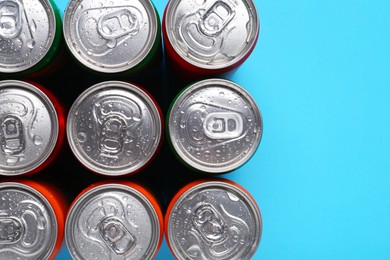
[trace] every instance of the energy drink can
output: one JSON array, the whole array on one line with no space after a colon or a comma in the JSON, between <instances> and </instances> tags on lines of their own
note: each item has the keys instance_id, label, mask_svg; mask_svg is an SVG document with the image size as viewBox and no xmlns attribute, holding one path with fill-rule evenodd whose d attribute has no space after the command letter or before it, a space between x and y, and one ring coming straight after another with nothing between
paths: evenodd
<instances>
[{"instance_id":1,"label":"energy drink can","mask_svg":"<svg viewBox=\"0 0 390 260\"><path fill-rule=\"evenodd\" d=\"M63 239L65 220L67 205L65 201L57 191L51 186L37 182L25 180L16 182L0 182L0 259L53 259L60 248Z\"/></svg>"},{"instance_id":2,"label":"energy drink can","mask_svg":"<svg viewBox=\"0 0 390 260\"><path fill-rule=\"evenodd\" d=\"M213 75L229 71L237 67L247 59L255 47L258 38L260 25L255 5L252 0L240 0L236 1L224 0L201 1L185 0L170 0L167 5L163 19L163 34L165 49L168 57L175 67L187 73L187 75Z\"/></svg>"},{"instance_id":3,"label":"energy drink can","mask_svg":"<svg viewBox=\"0 0 390 260\"><path fill-rule=\"evenodd\" d=\"M99 174L111 176L120 176L135 173L144 168L155 156L160 146L162 134L162 118L160 110L157 104L147 92L132 84L119 81L109 81L97 84L84 91L76 100L69 111L67 123L67 131L68 141L75 156L85 167Z\"/></svg>"},{"instance_id":4,"label":"energy drink can","mask_svg":"<svg viewBox=\"0 0 390 260\"><path fill-rule=\"evenodd\" d=\"M36 83L11 80L0 81L0 175L9 176L16 176L36 173L46 167L55 158L59 151L63 142L65 126L65 121L62 108L55 97L46 89Z\"/></svg>"},{"instance_id":5,"label":"energy drink can","mask_svg":"<svg viewBox=\"0 0 390 260\"><path fill-rule=\"evenodd\" d=\"M169 141L179 159L192 168L201 172L218 174L231 171L241 166L251 158L259 146L262 134L262 120L259 108L250 94L237 84L223 79L208 79L189 86L178 95L172 104L168 113L167 125Z\"/></svg>"},{"instance_id":6,"label":"energy drink can","mask_svg":"<svg viewBox=\"0 0 390 260\"><path fill-rule=\"evenodd\" d=\"M105 0L98 1L90 0L71 0L68 4L64 17L64 32L65 40L70 51L77 61L89 70L101 75L111 75L116 74L133 75L145 69L161 51L161 40L160 23L158 14L151 1L147 0L115 0L117 1Z\"/></svg>"},{"instance_id":7,"label":"energy drink can","mask_svg":"<svg viewBox=\"0 0 390 260\"><path fill-rule=\"evenodd\" d=\"M161 244L163 232L163 218L160 207L153 195L140 185L126 181L114 183L101 183L95 184L82 191L73 203L70 210L66 221L65 236L66 243L70 253L74 259L153 259Z\"/></svg>"},{"instance_id":8,"label":"energy drink can","mask_svg":"<svg viewBox=\"0 0 390 260\"><path fill-rule=\"evenodd\" d=\"M260 242L262 230L262 221L259 208L252 196L244 189L238 185L230 181L224 180L210 180L208 181L196 181L189 184L183 188L175 195L168 208L165 219L166 237L168 245L176 259L192 259L227 260L250 259L257 249Z\"/></svg>"},{"instance_id":9,"label":"energy drink can","mask_svg":"<svg viewBox=\"0 0 390 260\"><path fill-rule=\"evenodd\" d=\"M21 76L43 76L48 73L44 73L57 63L61 49L62 33L62 24L59 12L53 1L45 0L31 0L27 1L17 0L1 0L0 6L0 77Z\"/></svg>"}]
</instances>

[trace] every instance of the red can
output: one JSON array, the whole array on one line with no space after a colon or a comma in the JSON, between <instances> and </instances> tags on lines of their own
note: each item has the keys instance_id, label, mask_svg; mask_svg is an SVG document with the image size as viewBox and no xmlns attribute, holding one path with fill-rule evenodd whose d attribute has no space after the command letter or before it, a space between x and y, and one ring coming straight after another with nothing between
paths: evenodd
<instances>
[{"instance_id":1,"label":"red can","mask_svg":"<svg viewBox=\"0 0 390 260\"><path fill-rule=\"evenodd\" d=\"M51 163L58 153L63 143L65 128L65 120L63 108L53 94L42 86L34 82L28 82L13 80L0 81L0 175L9 176L17 176L37 173Z\"/></svg>"},{"instance_id":2,"label":"red can","mask_svg":"<svg viewBox=\"0 0 390 260\"><path fill-rule=\"evenodd\" d=\"M63 239L65 220L67 205L66 201L54 187L47 184L28 180L24 180L13 182L0 182L0 195L1 199L0 208L0 259L54 259L61 246Z\"/></svg>"},{"instance_id":3,"label":"red can","mask_svg":"<svg viewBox=\"0 0 390 260\"><path fill-rule=\"evenodd\" d=\"M162 26L165 49L169 60L176 69L183 70L189 76L212 75L223 73L231 70L237 67L247 59L255 47L258 38L260 25L255 5L252 0L227 1L204 1L182 0L170 0L165 10Z\"/></svg>"},{"instance_id":4,"label":"red can","mask_svg":"<svg viewBox=\"0 0 390 260\"><path fill-rule=\"evenodd\" d=\"M65 231L65 240L70 253L74 259L85 259L91 257L95 259L111 259L115 258L128 259L129 255L133 259L153 259L161 245L163 233L163 216L159 205L155 197L145 188L135 183L127 181L121 181L119 182L102 182L94 184L83 190L73 203L67 217Z\"/></svg>"},{"instance_id":5,"label":"red can","mask_svg":"<svg viewBox=\"0 0 390 260\"><path fill-rule=\"evenodd\" d=\"M262 223L260 211L253 197L243 188L237 184L228 180L216 179L211 180L204 180L192 182L181 189L174 197L169 205L168 209L165 216L165 222L166 238L168 245L176 259L216 259L220 260L243 259L251 259L258 247L261 238L262 228Z\"/></svg>"}]
</instances>

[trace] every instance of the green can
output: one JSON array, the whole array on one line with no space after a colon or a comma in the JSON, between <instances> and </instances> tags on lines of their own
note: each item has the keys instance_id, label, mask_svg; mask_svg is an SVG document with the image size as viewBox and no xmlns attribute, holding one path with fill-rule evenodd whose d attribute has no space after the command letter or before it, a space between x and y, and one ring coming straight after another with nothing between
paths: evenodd
<instances>
[{"instance_id":1,"label":"green can","mask_svg":"<svg viewBox=\"0 0 390 260\"><path fill-rule=\"evenodd\" d=\"M0 77L16 77L21 76L36 77L48 75L59 63L61 51L62 33L62 26L61 17L58 9L53 1L45 0L0 0Z\"/></svg>"},{"instance_id":2,"label":"green can","mask_svg":"<svg viewBox=\"0 0 390 260\"><path fill-rule=\"evenodd\" d=\"M99 1L91 0L71 0L65 10L63 26L65 41L69 50L74 58L85 68L99 75L106 76L118 75L120 76L135 75L144 70L157 60L161 60L162 47L161 38L161 29L159 16L152 2L148 0L136 0L132 1L124 0L103 0Z\"/></svg>"}]
</instances>

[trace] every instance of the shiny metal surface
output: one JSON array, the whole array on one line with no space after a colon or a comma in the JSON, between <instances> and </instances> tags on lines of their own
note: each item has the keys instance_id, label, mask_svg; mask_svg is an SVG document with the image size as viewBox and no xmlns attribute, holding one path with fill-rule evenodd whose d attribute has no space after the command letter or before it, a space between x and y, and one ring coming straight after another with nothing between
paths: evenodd
<instances>
[{"instance_id":1,"label":"shiny metal surface","mask_svg":"<svg viewBox=\"0 0 390 260\"><path fill-rule=\"evenodd\" d=\"M167 6L166 15L166 32L169 40L174 49L184 60L193 65L201 68L210 69L217 69L229 67L244 58L247 53L252 49L256 42L259 31L259 20L255 5L252 0L214 0L210 1L196 0L171 0Z\"/></svg>"},{"instance_id":2,"label":"shiny metal surface","mask_svg":"<svg viewBox=\"0 0 390 260\"><path fill-rule=\"evenodd\" d=\"M26 82L11 80L6 81L0 81L0 175L16 176L26 173L38 167L49 157L55 146L57 141L59 128L57 114L53 105L47 96L37 88Z\"/></svg>"},{"instance_id":3,"label":"shiny metal surface","mask_svg":"<svg viewBox=\"0 0 390 260\"><path fill-rule=\"evenodd\" d=\"M11 73L23 71L34 66L44 57L50 48L53 42L56 30L56 24L54 12L48 0L0 0L0 72L5 73Z\"/></svg>"},{"instance_id":4,"label":"shiny metal surface","mask_svg":"<svg viewBox=\"0 0 390 260\"><path fill-rule=\"evenodd\" d=\"M69 251L74 259L96 259L101 260L108 259L112 260L119 259L133 260L138 259L151 259L157 250L160 234L160 229L157 214L152 205L147 198L138 191L130 187L119 184L106 184L95 187L83 194L75 203L70 210L66 223L65 234L65 238Z\"/></svg>"},{"instance_id":5,"label":"shiny metal surface","mask_svg":"<svg viewBox=\"0 0 390 260\"><path fill-rule=\"evenodd\" d=\"M57 223L54 211L48 201L38 192L34 189L23 184L6 182L0 184L0 259L18 259L22 260L37 259L48 259L54 248L58 232Z\"/></svg>"},{"instance_id":6,"label":"shiny metal surface","mask_svg":"<svg viewBox=\"0 0 390 260\"><path fill-rule=\"evenodd\" d=\"M158 148L161 138L162 130L160 114L155 104L145 92L130 83L115 81L108 81L92 86L80 95L73 105L68 115L67 128L68 141L73 152L83 165L94 171L106 175L124 175L138 170L151 160Z\"/></svg>"},{"instance_id":7,"label":"shiny metal surface","mask_svg":"<svg viewBox=\"0 0 390 260\"><path fill-rule=\"evenodd\" d=\"M183 193L175 203L168 217L168 228L167 232L170 245L175 255L179 259L208 260L227 260L250 259L256 250L260 241L262 230L262 225L260 212L255 202L242 190L236 186L228 183L217 181L208 181L196 185Z\"/></svg>"},{"instance_id":8,"label":"shiny metal surface","mask_svg":"<svg viewBox=\"0 0 390 260\"><path fill-rule=\"evenodd\" d=\"M78 61L87 67L98 72L111 73L117 73L129 70L137 65L145 59L152 48L157 36L158 24L159 23L155 9L149 0L118 0L114 1L110 0L102 0L98 1L90 0L73 0L69 2L64 15L64 33L66 42L69 48Z\"/></svg>"},{"instance_id":9,"label":"shiny metal surface","mask_svg":"<svg viewBox=\"0 0 390 260\"><path fill-rule=\"evenodd\" d=\"M219 79L210 79L195 83L180 94L173 104L169 113L169 136L173 147L182 160L192 167L201 171L212 173L221 173L233 170L244 164L255 152L260 142L262 134L262 121L260 112L254 99L240 86L230 81Z\"/></svg>"}]
</instances>

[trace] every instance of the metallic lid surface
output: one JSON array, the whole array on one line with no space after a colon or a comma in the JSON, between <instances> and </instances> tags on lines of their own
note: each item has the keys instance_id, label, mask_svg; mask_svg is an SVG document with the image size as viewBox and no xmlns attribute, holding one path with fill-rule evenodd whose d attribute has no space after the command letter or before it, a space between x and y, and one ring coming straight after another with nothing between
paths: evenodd
<instances>
[{"instance_id":1,"label":"metallic lid surface","mask_svg":"<svg viewBox=\"0 0 390 260\"><path fill-rule=\"evenodd\" d=\"M114 1L110 0L73 0L69 2L64 15L64 24L63 28L66 42L70 50L77 60L87 67L95 71L106 73L117 73L129 70L137 65L145 59L152 48L157 36L158 24L159 23L156 12L152 4L149 0L118 0Z\"/></svg>"},{"instance_id":2,"label":"metallic lid surface","mask_svg":"<svg viewBox=\"0 0 390 260\"><path fill-rule=\"evenodd\" d=\"M56 111L50 99L40 90L31 84L25 82L12 80L0 81L0 175L16 176L30 171L35 169L39 166L49 157L55 146L58 138L59 125Z\"/></svg>"},{"instance_id":3,"label":"metallic lid surface","mask_svg":"<svg viewBox=\"0 0 390 260\"><path fill-rule=\"evenodd\" d=\"M114 176L128 174L139 170L151 160L157 151L161 138L162 133L161 118L157 107L148 95L141 89L129 83L117 81L110 81L100 83L89 88L78 97L69 111L67 125L67 134L69 143L72 150L81 163L91 170L104 175Z\"/></svg>"},{"instance_id":4,"label":"metallic lid surface","mask_svg":"<svg viewBox=\"0 0 390 260\"><path fill-rule=\"evenodd\" d=\"M20 72L32 67L44 58L51 46L55 37L56 27L56 22L53 8L48 0L6 0L0 2L0 72L7 73L11 73Z\"/></svg>"},{"instance_id":5,"label":"metallic lid surface","mask_svg":"<svg viewBox=\"0 0 390 260\"><path fill-rule=\"evenodd\" d=\"M209 260L227 260L250 259L257 249L260 241L262 230L262 224L260 212L256 203L248 194L238 187L229 183L218 181L209 181L196 185L183 193L175 203L172 208L168 217L167 233L170 246L175 255L178 259Z\"/></svg>"},{"instance_id":6,"label":"metallic lid surface","mask_svg":"<svg viewBox=\"0 0 390 260\"><path fill-rule=\"evenodd\" d=\"M142 194L138 191L125 185L117 184L105 184L96 187L86 192L75 202L70 211L66 222L65 235L65 239L69 250L74 259L133 259L151 259L156 252L159 241L160 234L159 221L155 210L149 200Z\"/></svg>"},{"instance_id":7,"label":"metallic lid surface","mask_svg":"<svg viewBox=\"0 0 390 260\"><path fill-rule=\"evenodd\" d=\"M166 11L165 21L166 25L165 29L169 40L176 52L185 60L189 63L195 66L206 69L219 69L228 67L243 59L253 48L256 43L258 37L260 25L256 8L252 0L214 0L210 1L192 0L171 0L168 4Z\"/></svg>"},{"instance_id":8,"label":"metallic lid surface","mask_svg":"<svg viewBox=\"0 0 390 260\"><path fill-rule=\"evenodd\" d=\"M0 259L18 259L22 260L37 259L48 259L52 253L54 249L57 237L58 230L56 217L53 209L45 197L34 189L26 185L18 183L5 182L0 184Z\"/></svg>"},{"instance_id":9,"label":"metallic lid surface","mask_svg":"<svg viewBox=\"0 0 390 260\"><path fill-rule=\"evenodd\" d=\"M221 79L208 79L194 84L183 91L174 102L169 113L169 136L173 147L182 160L192 167L203 172L214 173L223 173L236 169L248 161L255 152L260 142L262 134L262 121L260 112L254 99L241 87L235 83Z\"/></svg>"}]
</instances>

